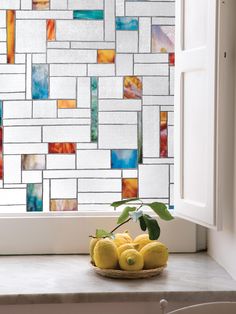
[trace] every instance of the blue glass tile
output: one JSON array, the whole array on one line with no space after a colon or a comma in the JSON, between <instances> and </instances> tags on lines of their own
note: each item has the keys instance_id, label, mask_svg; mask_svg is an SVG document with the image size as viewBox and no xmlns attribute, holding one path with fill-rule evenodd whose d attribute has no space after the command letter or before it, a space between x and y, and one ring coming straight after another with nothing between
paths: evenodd
<instances>
[{"instance_id":1,"label":"blue glass tile","mask_svg":"<svg viewBox=\"0 0 236 314\"><path fill-rule=\"evenodd\" d=\"M27 212L38 212L43 210L43 205L42 188L42 184L36 184L32 183L27 185Z\"/></svg>"},{"instance_id":2,"label":"blue glass tile","mask_svg":"<svg viewBox=\"0 0 236 314\"><path fill-rule=\"evenodd\" d=\"M48 78L48 65L46 64L41 64L37 65L33 65L32 68L32 98L35 99L48 99L49 95Z\"/></svg>"},{"instance_id":3,"label":"blue glass tile","mask_svg":"<svg viewBox=\"0 0 236 314\"><path fill-rule=\"evenodd\" d=\"M127 30L134 31L138 30L139 25L138 20L137 18L127 17L116 17L116 30Z\"/></svg>"},{"instance_id":4,"label":"blue glass tile","mask_svg":"<svg viewBox=\"0 0 236 314\"><path fill-rule=\"evenodd\" d=\"M103 20L104 16L104 11L102 10L76 10L74 11L73 12L73 17L74 19L87 20Z\"/></svg>"},{"instance_id":5,"label":"blue glass tile","mask_svg":"<svg viewBox=\"0 0 236 314\"><path fill-rule=\"evenodd\" d=\"M111 155L111 168L116 169L124 169L137 168L138 160L138 150L112 150Z\"/></svg>"}]
</instances>

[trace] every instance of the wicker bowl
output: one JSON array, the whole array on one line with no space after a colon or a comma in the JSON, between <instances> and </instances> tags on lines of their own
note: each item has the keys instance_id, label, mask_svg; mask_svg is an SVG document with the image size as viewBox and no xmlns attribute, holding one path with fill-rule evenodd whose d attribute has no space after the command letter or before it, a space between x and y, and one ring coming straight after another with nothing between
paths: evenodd
<instances>
[{"instance_id":1,"label":"wicker bowl","mask_svg":"<svg viewBox=\"0 0 236 314\"><path fill-rule=\"evenodd\" d=\"M117 279L138 279L151 278L151 277L159 275L164 269L167 265L153 269L136 271L128 271L116 269L101 269L97 267L91 263L94 271L98 274L104 277L112 278Z\"/></svg>"}]
</instances>

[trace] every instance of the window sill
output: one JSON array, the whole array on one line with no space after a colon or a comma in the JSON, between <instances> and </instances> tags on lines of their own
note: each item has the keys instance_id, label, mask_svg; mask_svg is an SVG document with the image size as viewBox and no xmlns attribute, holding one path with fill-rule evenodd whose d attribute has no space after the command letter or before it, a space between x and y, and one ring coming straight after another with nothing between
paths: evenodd
<instances>
[{"instance_id":1,"label":"window sill","mask_svg":"<svg viewBox=\"0 0 236 314\"><path fill-rule=\"evenodd\" d=\"M190 299L192 303L208 302L219 300L232 300L236 301L236 282L213 260L205 253L196 253L192 254L171 254L168 266L160 276L147 280L116 280L106 279L95 274L90 265L88 256L69 255L59 256L22 256L0 257L0 305L33 304L83 303L126 302L155 302L163 298L167 298L169 302L183 302Z\"/></svg>"}]
</instances>

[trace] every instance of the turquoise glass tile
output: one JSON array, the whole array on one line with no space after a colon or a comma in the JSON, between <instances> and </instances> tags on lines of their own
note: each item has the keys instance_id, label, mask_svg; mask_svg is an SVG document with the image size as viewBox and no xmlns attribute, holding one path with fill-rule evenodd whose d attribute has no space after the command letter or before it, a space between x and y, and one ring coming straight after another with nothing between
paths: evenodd
<instances>
[{"instance_id":1,"label":"turquoise glass tile","mask_svg":"<svg viewBox=\"0 0 236 314\"><path fill-rule=\"evenodd\" d=\"M1 100L0 102L0 126L2 126L3 112L3 104Z\"/></svg>"},{"instance_id":2,"label":"turquoise glass tile","mask_svg":"<svg viewBox=\"0 0 236 314\"><path fill-rule=\"evenodd\" d=\"M134 31L138 30L139 25L138 20L137 18L127 17L116 17L116 30L127 30Z\"/></svg>"},{"instance_id":3,"label":"turquoise glass tile","mask_svg":"<svg viewBox=\"0 0 236 314\"><path fill-rule=\"evenodd\" d=\"M136 150L130 150L126 149L122 150L123 149L119 150L112 150L111 153L111 168L116 169L128 169L137 168L138 160L138 151Z\"/></svg>"},{"instance_id":4,"label":"turquoise glass tile","mask_svg":"<svg viewBox=\"0 0 236 314\"><path fill-rule=\"evenodd\" d=\"M43 197L42 184L38 184L32 183L31 184L27 184L27 212L38 212L43 210Z\"/></svg>"},{"instance_id":5,"label":"turquoise glass tile","mask_svg":"<svg viewBox=\"0 0 236 314\"><path fill-rule=\"evenodd\" d=\"M98 81L97 77L91 77L91 91L92 95L91 112L91 141L93 142L97 142L98 136Z\"/></svg>"},{"instance_id":6,"label":"turquoise glass tile","mask_svg":"<svg viewBox=\"0 0 236 314\"><path fill-rule=\"evenodd\" d=\"M40 64L36 65L33 65L32 68L32 98L35 99L48 99L49 95L49 91L48 66L47 64Z\"/></svg>"},{"instance_id":7,"label":"turquoise glass tile","mask_svg":"<svg viewBox=\"0 0 236 314\"><path fill-rule=\"evenodd\" d=\"M103 20L104 16L104 11L102 10L74 10L73 13L73 17L74 19L89 20Z\"/></svg>"}]
</instances>

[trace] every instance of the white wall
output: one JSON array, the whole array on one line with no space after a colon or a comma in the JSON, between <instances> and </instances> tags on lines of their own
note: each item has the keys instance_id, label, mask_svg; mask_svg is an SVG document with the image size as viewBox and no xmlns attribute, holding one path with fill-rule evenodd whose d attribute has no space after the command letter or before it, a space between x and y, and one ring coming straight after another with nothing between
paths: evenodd
<instances>
[{"instance_id":1,"label":"white wall","mask_svg":"<svg viewBox=\"0 0 236 314\"><path fill-rule=\"evenodd\" d=\"M225 131L224 138L221 139L220 158L223 158L225 166L220 173L220 189L223 189L225 198L221 201L222 217L222 231L208 231L208 251L211 256L228 271L231 276L236 279L236 173L235 168L236 162L235 158L236 154L236 145L234 144L236 137L236 130L234 127L234 121L236 121L236 116L234 112L235 102L236 98L234 94L236 89L235 86L235 79L236 71L234 71L235 67L235 37L236 24L235 20L236 4L235 0L225 0L225 11L223 15L223 26L221 43L221 54L223 62L221 63L223 70L221 84L225 99L223 106L227 106L227 110L221 111L222 118L222 126ZM226 61L222 56L225 50L227 53ZM227 36L223 34L226 30Z\"/></svg>"}]
</instances>

